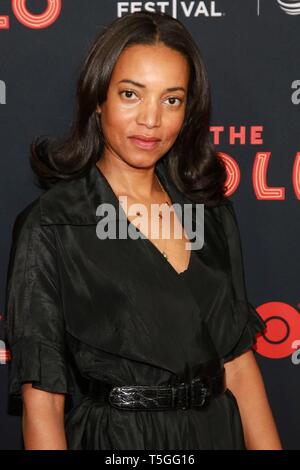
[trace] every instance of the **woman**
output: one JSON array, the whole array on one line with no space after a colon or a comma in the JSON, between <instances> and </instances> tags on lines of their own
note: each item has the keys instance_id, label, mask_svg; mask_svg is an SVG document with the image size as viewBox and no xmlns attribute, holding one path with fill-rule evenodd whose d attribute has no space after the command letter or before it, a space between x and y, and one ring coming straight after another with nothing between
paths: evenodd
<instances>
[{"instance_id":1,"label":"woman","mask_svg":"<svg viewBox=\"0 0 300 470\"><path fill-rule=\"evenodd\" d=\"M192 37L180 22L165 14L140 12L117 19L96 38L83 64L78 84L76 115L69 135L60 141L38 140L32 144L32 166L46 191L17 217L14 228L12 249L8 273L6 315L7 340L11 350L9 394L23 400L22 428L25 449L282 449L258 367L252 351L256 333L264 331L265 324L247 299L239 234L233 203L225 197L226 168L209 141L210 91L204 63ZM179 219L180 212L169 211L169 238L161 233L167 209L192 207L192 223L197 222L197 207L204 207L204 246L192 249L191 233ZM134 237L119 237L119 229L125 226ZM159 235L156 239L147 229L150 222ZM153 204L163 204L161 211L153 215ZM183 237L174 237L179 226ZM66 396L72 399L67 410Z\"/></svg>"}]
</instances>

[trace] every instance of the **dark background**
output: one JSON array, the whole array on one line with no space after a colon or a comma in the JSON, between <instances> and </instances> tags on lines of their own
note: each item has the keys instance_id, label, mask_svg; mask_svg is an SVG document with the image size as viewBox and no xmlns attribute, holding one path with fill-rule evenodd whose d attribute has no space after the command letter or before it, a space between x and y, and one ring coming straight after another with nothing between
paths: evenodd
<instances>
[{"instance_id":1,"label":"dark background","mask_svg":"<svg viewBox=\"0 0 300 470\"><path fill-rule=\"evenodd\" d=\"M300 45L299 40L300 14L290 15L283 11L276 0L224 0L214 2L171 2L166 12L175 16L186 25L199 45L207 66L212 88L213 106L212 126L224 126L217 150L231 156L238 164L240 171L240 181L235 191L230 195L235 204L241 234L249 301L259 310L264 305L264 319L272 317L272 308L268 306L269 301L281 304L283 316L286 305L294 308L292 335L300 340L299 255L298 241L300 232L299 201L294 190L292 174L296 155L299 151L300 93L292 88L292 83L300 78ZM1 225L0 312L4 307L5 285L12 226L18 212L39 195L40 191L34 184L29 162L29 145L34 137L43 134L54 136L63 134L69 126L74 105L75 87L79 66L97 32L118 16L121 3L130 10L136 2L118 2L114 0L62 0L62 9L56 21L48 27L35 29L22 24L14 14L14 1L2 0L0 4L0 16L9 16L9 28L0 30L0 79L6 84L6 97L0 104L1 172ZM256 357L262 372L270 402L282 441L285 449L300 449L299 359L292 361L292 348L289 355L283 353L285 331L283 323L270 324L269 334L259 342ZM19 449L21 445L20 417L8 414L7 401L7 367L2 357L0 368L0 449ZM280 200L259 198L255 192L252 175L256 152L271 152L267 175L267 184L272 187L285 187L285 196ZM229 126L239 127L246 126L246 144L229 143ZM47 0L28 0L26 4L30 14L42 14L47 6ZM250 126L262 126L262 144L250 144ZM197 5L210 9L213 4L221 16L194 15ZM195 3L190 16L181 8L182 3L188 8ZM1 343L0 350L5 353L5 344ZM177 13L171 9L172 5L177 5Z\"/></svg>"}]
</instances>

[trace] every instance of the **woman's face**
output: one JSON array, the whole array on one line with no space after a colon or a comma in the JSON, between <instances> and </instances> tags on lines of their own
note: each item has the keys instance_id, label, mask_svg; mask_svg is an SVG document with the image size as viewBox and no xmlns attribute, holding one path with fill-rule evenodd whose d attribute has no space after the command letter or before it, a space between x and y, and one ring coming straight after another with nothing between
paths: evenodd
<instances>
[{"instance_id":1,"label":"woman's face","mask_svg":"<svg viewBox=\"0 0 300 470\"><path fill-rule=\"evenodd\" d=\"M161 44L153 46L143 45L134 45L123 51L118 60L112 74L106 101L97 107L97 112L101 113L101 124L106 143L103 157L108 158L119 158L128 164L138 168L152 167L173 145L183 125L186 106L189 75L189 68L187 60L179 53ZM132 139L133 135L152 137L159 139L152 148L142 148L140 143ZM171 92L168 88L172 88Z\"/></svg>"}]
</instances>

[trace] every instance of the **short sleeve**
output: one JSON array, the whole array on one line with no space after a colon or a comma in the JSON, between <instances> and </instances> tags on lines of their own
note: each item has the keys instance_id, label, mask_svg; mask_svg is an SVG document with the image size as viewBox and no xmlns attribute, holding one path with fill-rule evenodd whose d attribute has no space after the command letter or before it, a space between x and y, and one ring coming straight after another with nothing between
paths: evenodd
<instances>
[{"instance_id":1,"label":"short sleeve","mask_svg":"<svg viewBox=\"0 0 300 470\"><path fill-rule=\"evenodd\" d=\"M231 280L232 292L234 309L236 317L235 332L235 337L232 348L228 351L224 357L224 362L229 361L250 349L256 344L258 334L263 332L266 327L266 324L254 307L248 300L245 280L244 265L240 233L237 219L233 203L231 200L226 204L222 205L220 209L222 221L227 242L230 262Z\"/></svg>"},{"instance_id":2,"label":"short sleeve","mask_svg":"<svg viewBox=\"0 0 300 470\"><path fill-rule=\"evenodd\" d=\"M33 387L41 390L58 393L72 393L74 389L66 351L65 334L62 303L60 294L55 232L55 226L42 226L38 222L20 221L20 214L15 221L7 276L4 318L4 324L6 339L12 357L8 365L8 393L18 398L22 396L21 385L26 382L32 382Z\"/></svg>"}]
</instances>

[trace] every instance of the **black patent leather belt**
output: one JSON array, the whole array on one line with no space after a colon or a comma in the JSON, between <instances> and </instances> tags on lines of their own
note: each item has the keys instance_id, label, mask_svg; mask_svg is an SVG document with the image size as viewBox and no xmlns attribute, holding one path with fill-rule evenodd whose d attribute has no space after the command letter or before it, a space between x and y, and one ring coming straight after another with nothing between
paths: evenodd
<instances>
[{"instance_id":1,"label":"black patent leather belt","mask_svg":"<svg viewBox=\"0 0 300 470\"><path fill-rule=\"evenodd\" d=\"M115 408L126 410L162 410L177 409L202 408L207 406L211 399L226 391L225 369L223 367L216 375L195 377L191 382L174 385L160 385L158 386L138 385L114 386L94 379L90 383L89 395L97 399L108 403Z\"/></svg>"}]
</instances>

